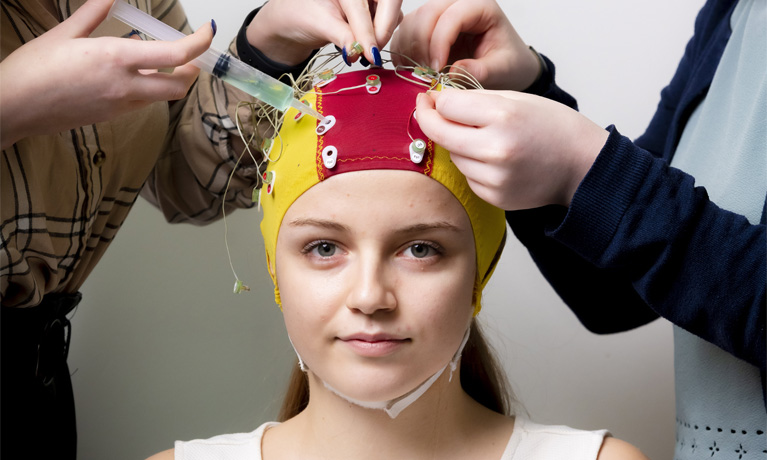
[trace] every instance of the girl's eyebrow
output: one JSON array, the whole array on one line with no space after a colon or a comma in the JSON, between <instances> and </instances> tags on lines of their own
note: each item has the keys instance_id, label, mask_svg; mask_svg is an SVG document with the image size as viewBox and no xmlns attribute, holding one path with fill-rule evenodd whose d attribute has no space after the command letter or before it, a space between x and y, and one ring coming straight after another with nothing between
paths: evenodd
<instances>
[{"instance_id":1,"label":"girl's eyebrow","mask_svg":"<svg viewBox=\"0 0 767 460\"><path fill-rule=\"evenodd\" d=\"M447 230L453 232L459 232L462 230L457 226L447 221L439 221L435 222L419 223L394 230L396 233L401 234L419 233L436 230ZM289 226L296 227L310 226L324 228L337 231L346 232L350 231L349 227L336 221L313 218L297 218L289 222Z\"/></svg>"},{"instance_id":2,"label":"girl's eyebrow","mask_svg":"<svg viewBox=\"0 0 767 460\"><path fill-rule=\"evenodd\" d=\"M419 233L436 230L447 230L453 232L460 232L461 230L459 227L449 222L443 221L437 221L439 222L420 223L412 225L396 230L397 233L405 234L414 233Z\"/></svg>"},{"instance_id":3,"label":"girl's eyebrow","mask_svg":"<svg viewBox=\"0 0 767 460\"><path fill-rule=\"evenodd\" d=\"M337 231L348 232L350 229L346 226L337 222L328 220L312 218L297 218L289 222L289 225L293 227L311 226L324 228Z\"/></svg>"}]
</instances>

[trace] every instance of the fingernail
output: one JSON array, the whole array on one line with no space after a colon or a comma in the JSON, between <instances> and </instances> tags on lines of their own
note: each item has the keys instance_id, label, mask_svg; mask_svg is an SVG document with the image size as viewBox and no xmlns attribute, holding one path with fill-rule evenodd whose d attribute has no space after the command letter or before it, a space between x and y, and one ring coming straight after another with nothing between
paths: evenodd
<instances>
[{"instance_id":1,"label":"fingernail","mask_svg":"<svg viewBox=\"0 0 767 460\"><path fill-rule=\"evenodd\" d=\"M368 67L370 66L370 62L367 60L365 56L362 56L359 61L362 66L364 67Z\"/></svg>"},{"instance_id":2,"label":"fingernail","mask_svg":"<svg viewBox=\"0 0 767 460\"><path fill-rule=\"evenodd\" d=\"M343 60L347 66L351 66L351 63L349 62L346 48L345 46L342 50L342 56Z\"/></svg>"},{"instance_id":3,"label":"fingernail","mask_svg":"<svg viewBox=\"0 0 767 460\"><path fill-rule=\"evenodd\" d=\"M211 19L210 24L211 22L211 27L213 32L213 36L215 36L217 32L217 25L215 21L216 20Z\"/></svg>"},{"instance_id":4,"label":"fingernail","mask_svg":"<svg viewBox=\"0 0 767 460\"><path fill-rule=\"evenodd\" d=\"M372 46L371 50L374 60L375 67L376 66L381 67L382 65L382 61L381 56L379 50L376 46Z\"/></svg>"},{"instance_id":5,"label":"fingernail","mask_svg":"<svg viewBox=\"0 0 767 460\"><path fill-rule=\"evenodd\" d=\"M439 72L440 68L439 63L439 61L435 59L435 60L432 61L430 65L431 69L435 70L435 71Z\"/></svg>"},{"instance_id":6,"label":"fingernail","mask_svg":"<svg viewBox=\"0 0 767 460\"><path fill-rule=\"evenodd\" d=\"M129 33L128 38L129 38L135 35L138 35L139 33L140 32L135 29L134 29Z\"/></svg>"}]
</instances>

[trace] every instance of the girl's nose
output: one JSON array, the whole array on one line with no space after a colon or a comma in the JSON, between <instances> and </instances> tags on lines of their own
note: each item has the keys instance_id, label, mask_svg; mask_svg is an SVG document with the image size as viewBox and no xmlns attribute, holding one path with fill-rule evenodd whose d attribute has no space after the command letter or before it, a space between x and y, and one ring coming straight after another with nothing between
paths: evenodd
<instances>
[{"instance_id":1,"label":"girl's nose","mask_svg":"<svg viewBox=\"0 0 767 460\"><path fill-rule=\"evenodd\" d=\"M354 268L356 275L352 278L347 301L347 308L368 315L381 311L391 311L396 309L397 305L392 276L381 261L376 258L368 258Z\"/></svg>"}]
</instances>

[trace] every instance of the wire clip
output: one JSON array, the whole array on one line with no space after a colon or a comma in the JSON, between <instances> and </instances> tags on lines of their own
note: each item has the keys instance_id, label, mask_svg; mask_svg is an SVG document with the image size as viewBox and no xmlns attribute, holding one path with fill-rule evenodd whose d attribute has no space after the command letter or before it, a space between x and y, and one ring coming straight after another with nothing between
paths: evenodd
<instances>
[{"instance_id":1,"label":"wire clip","mask_svg":"<svg viewBox=\"0 0 767 460\"><path fill-rule=\"evenodd\" d=\"M276 178L276 173L273 171L267 171L262 174L262 178L263 182L262 188L265 187L268 195L272 193L274 185Z\"/></svg>"},{"instance_id":2,"label":"wire clip","mask_svg":"<svg viewBox=\"0 0 767 460\"><path fill-rule=\"evenodd\" d=\"M238 294L245 291L251 291L249 290L251 289L240 280L238 278L235 282L233 290L234 294Z\"/></svg>"},{"instance_id":3,"label":"wire clip","mask_svg":"<svg viewBox=\"0 0 767 460\"><path fill-rule=\"evenodd\" d=\"M272 138L263 138L260 149L264 156L268 156L270 153L274 143Z\"/></svg>"},{"instance_id":4,"label":"wire clip","mask_svg":"<svg viewBox=\"0 0 767 460\"><path fill-rule=\"evenodd\" d=\"M411 161L416 164L420 164L423 159L426 148L426 143L421 139L414 139L411 143L409 147L410 157Z\"/></svg>"},{"instance_id":5,"label":"wire clip","mask_svg":"<svg viewBox=\"0 0 767 460\"><path fill-rule=\"evenodd\" d=\"M416 66L412 72L412 76L422 81L433 85L437 78L437 72L429 67L423 66Z\"/></svg>"},{"instance_id":6,"label":"wire clip","mask_svg":"<svg viewBox=\"0 0 767 460\"><path fill-rule=\"evenodd\" d=\"M366 89L369 94L376 94L380 91L381 87L381 81L380 76L373 74L367 76L366 81Z\"/></svg>"},{"instance_id":7,"label":"wire clip","mask_svg":"<svg viewBox=\"0 0 767 460\"><path fill-rule=\"evenodd\" d=\"M313 86L319 87L323 87L331 82L336 79L337 75L335 73L332 69L326 69L318 74L315 78L313 82Z\"/></svg>"},{"instance_id":8,"label":"wire clip","mask_svg":"<svg viewBox=\"0 0 767 460\"><path fill-rule=\"evenodd\" d=\"M351 44L350 49L348 53L348 58L350 61L355 57L362 54L363 52L363 48L361 44L357 41L356 41Z\"/></svg>"},{"instance_id":9,"label":"wire clip","mask_svg":"<svg viewBox=\"0 0 767 460\"><path fill-rule=\"evenodd\" d=\"M328 169L331 169L335 167L337 160L338 150L333 146L328 146L323 149L322 154L322 158L324 166Z\"/></svg>"},{"instance_id":10,"label":"wire clip","mask_svg":"<svg viewBox=\"0 0 767 460\"><path fill-rule=\"evenodd\" d=\"M319 123L316 129L316 135L323 135L331 128L335 125L336 121L335 117L331 115L327 115L324 120Z\"/></svg>"}]
</instances>

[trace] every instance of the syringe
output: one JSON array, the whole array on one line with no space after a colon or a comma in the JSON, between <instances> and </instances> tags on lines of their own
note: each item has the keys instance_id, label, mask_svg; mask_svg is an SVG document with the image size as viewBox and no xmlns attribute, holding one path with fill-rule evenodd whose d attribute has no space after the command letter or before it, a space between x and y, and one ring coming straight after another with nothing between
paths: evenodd
<instances>
[{"instance_id":1,"label":"syringe","mask_svg":"<svg viewBox=\"0 0 767 460\"><path fill-rule=\"evenodd\" d=\"M210 47L206 52L194 60L192 64L234 86L267 104L281 111L286 111L289 107L293 107L322 121L325 119L319 112L295 99L293 88L248 65L227 53L218 51ZM127 24L135 29L156 40L172 41L185 37L183 33L127 3L123 0L115 0L108 17L113 17Z\"/></svg>"}]
</instances>

